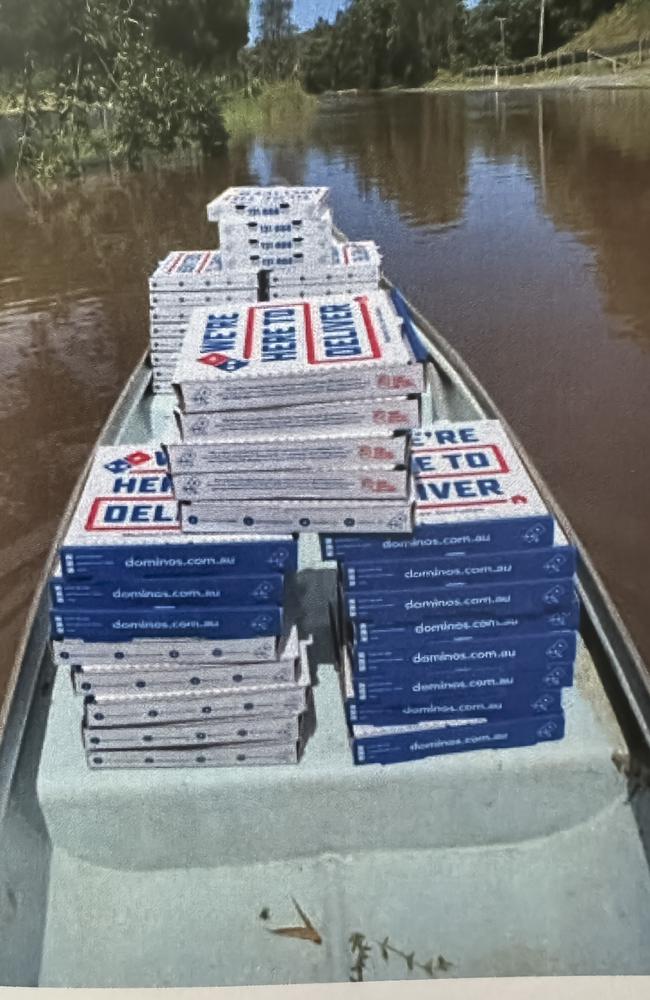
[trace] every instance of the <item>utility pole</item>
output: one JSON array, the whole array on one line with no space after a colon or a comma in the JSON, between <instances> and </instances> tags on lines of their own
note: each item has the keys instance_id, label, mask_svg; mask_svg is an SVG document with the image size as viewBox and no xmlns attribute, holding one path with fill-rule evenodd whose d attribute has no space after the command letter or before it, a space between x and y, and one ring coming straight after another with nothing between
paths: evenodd
<instances>
[{"instance_id":1,"label":"utility pole","mask_svg":"<svg viewBox=\"0 0 650 1000\"><path fill-rule=\"evenodd\" d=\"M505 30L504 26L507 19L506 17L497 17L496 19L499 23L500 27L501 41L502 59L505 64L506 58L505 35Z\"/></svg>"},{"instance_id":2,"label":"utility pole","mask_svg":"<svg viewBox=\"0 0 650 1000\"><path fill-rule=\"evenodd\" d=\"M544 26L545 10L546 0L540 0L540 13L539 30L538 53L538 59L542 56L544 32Z\"/></svg>"}]
</instances>

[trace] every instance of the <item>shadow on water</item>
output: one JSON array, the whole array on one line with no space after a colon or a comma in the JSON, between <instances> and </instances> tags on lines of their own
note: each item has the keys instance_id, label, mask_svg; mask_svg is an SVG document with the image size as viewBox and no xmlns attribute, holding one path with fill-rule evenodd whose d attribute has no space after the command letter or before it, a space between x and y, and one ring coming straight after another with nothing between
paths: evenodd
<instances>
[{"instance_id":1,"label":"shadow on water","mask_svg":"<svg viewBox=\"0 0 650 1000\"><path fill-rule=\"evenodd\" d=\"M150 169L141 175L97 175L26 202L19 196L9 175L0 181L0 354L4 376L0 418L4 460L0 480L4 516L0 533L0 634L8 665L42 557L81 465L112 402L147 341L147 274L168 249L215 245L216 234L205 218L205 203L229 183L282 181L330 184L335 220L354 238L375 238L383 247L387 272L467 358L518 432L583 539L647 657L650 653L650 628L645 611L650 542L646 499L650 492L650 422L645 418L650 380L650 286L646 272L650 193L649 93L596 91L579 93L413 94L327 99L308 133L283 140L240 143L215 161Z\"/></svg>"}]
</instances>

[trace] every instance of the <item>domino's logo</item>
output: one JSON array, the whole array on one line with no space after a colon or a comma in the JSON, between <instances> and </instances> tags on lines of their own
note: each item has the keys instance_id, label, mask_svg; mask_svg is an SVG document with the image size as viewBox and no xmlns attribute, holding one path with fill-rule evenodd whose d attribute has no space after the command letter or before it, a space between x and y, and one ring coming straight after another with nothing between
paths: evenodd
<instances>
[{"instance_id":1,"label":"domino's logo","mask_svg":"<svg viewBox=\"0 0 650 1000\"><path fill-rule=\"evenodd\" d=\"M251 623L252 630L259 633L267 630L271 627L272 619L270 615L266 614L259 614Z\"/></svg>"},{"instance_id":2,"label":"domino's logo","mask_svg":"<svg viewBox=\"0 0 650 1000\"><path fill-rule=\"evenodd\" d=\"M544 684L549 687L561 687L564 679L564 670L559 666L553 668L547 672L543 679Z\"/></svg>"},{"instance_id":3,"label":"domino's logo","mask_svg":"<svg viewBox=\"0 0 650 1000\"><path fill-rule=\"evenodd\" d=\"M270 583L266 582L262 582L255 587L252 594L256 599L264 600L268 600L272 592L272 587Z\"/></svg>"},{"instance_id":4,"label":"domino's logo","mask_svg":"<svg viewBox=\"0 0 650 1000\"><path fill-rule=\"evenodd\" d=\"M545 592L543 598L544 604L548 606L558 606L565 596L566 590L561 584L557 584Z\"/></svg>"},{"instance_id":5,"label":"domino's logo","mask_svg":"<svg viewBox=\"0 0 650 1000\"><path fill-rule=\"evenodd\" d=\"M221 371L227 373L235 372L248 366L249 362L244 360L229 357L219 352L214 352L201 356L197 359L201 364L216 368Z\"/></svg>"},{"instance_id":6,"label":"domino's logo","mask_svg":"<svg viewBox=\"0 0 650 1000\"><path fill-rule=\"evenodd\" d=\"M540 739L553 739L558 731L558 723L550 721L540 727L537 731L537 737Z\"/></svg>"},{"instance_id":7,"label":"domino's logo","mask_svg":"<svg viewBox=\"0 0 650 1000\"><path fill-rule=\"evenodd\" d=\"M543 569L550 574L557 574L561 572L566 564L567 560L565 555L561 554L557 554L553 556L543 564Z\"/></svg>"},{"instance_id":8,"label":"domino's logo","mask_svg":"<svg viewBox=\"0 0 650 1000\"><path fill-rule=\"evenodd\" d=\"M146 466L152 463L161 466L166 466L166 462L162 453L158 452L153 454L142 451L134 451L121 458L115 459L103 466L108 471L115 474L120 474L142 466Z\"/></svg>"},{"instance_id":9,"label":"domino's logo","mask_svg":"<svg viewBox=\"0 0 650 1000\"><path fill-rule=\"evenodd\" d=\"M537 713L545 713L550 711L554 703L554 697L550 694L544 694L533 702L531 706L532 710Z\"/></svg>"},{"instance_id":10,"label":"domino's logo","mask_svg":"<svg viewBox=\"0 0 650 1000\"><path fill-rule=\"evenodd\" d=\"M544 523L538 523L527 528L522 534L522 540L526 543L532 545L539 545L544 539L546 532Z\"/></svg>"},{"instance_id":11,"label":"domino's logo","mask_svg":"<svg viewBox=\"0 0 650 1000\"><path fill-rule=\"evenodd\" d=\"M569 645L567 641L563 639L558 639L547 648L546 653L549 659L558 660L564 659L568 655Z\"/></svg>"},{"instance_id":12,"label":"domino's logo","mask_svg":"<svg viewBox=\"0 0 650 1000\"><path fill-rule=\"evenodd\" d=\"M287 563L289 558L289 551L285 548L278 548L273 551L269 559L269 565L274 566L278 568L283 569Z\"/></svg>"}]
</instances>

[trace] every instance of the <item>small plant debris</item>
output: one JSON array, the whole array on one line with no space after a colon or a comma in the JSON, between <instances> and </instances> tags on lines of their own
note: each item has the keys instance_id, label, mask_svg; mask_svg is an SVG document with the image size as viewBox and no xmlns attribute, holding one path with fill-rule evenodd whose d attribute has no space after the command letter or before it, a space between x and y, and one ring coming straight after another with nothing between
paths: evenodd
<instances>
[{"instance_id":1,"label":"small plant debris","mask_svg":"<svg viewBox=\"0 0 650 1000\"><path fill-rule=\"evenodd\" d=\"M322 944L322 937L296 900L292 896L292 901L302 921L302 925L297 926L274 928L269 928L269 932L275 935L309 941L317 945Z\"/></svg>"},{"instance_id":2,"label":"small plant debris","mask_svg":"<svg viewBox=\"0 0 650 1000\"><path fill-rule=\"evenodd\" d=\"M350 981L359 983L364 981L364 973L368 959L371 953L371 946L368 942L364 934L360 932L353 932L349 938L349 944L354 960L351 970Z\"/></svg>"},{"instance_id":3,"label":"small plant debris","mask_svg":"<svg viewBox=\"0 0 650 1000\"><path fill-rule=\"evenodd\" d=\"M264 907L260 912L259 917L262 921L268 921L270 918L270 911L268 907Z\"/></svg>"},{"instance_id":4,"label":"small plant debris","mask_svg":"<svg viewBox=\"0 0 650 1000\"><path fill-rule=\"evenodd\" d=\"M453 964L440 955L436 959L432 957L425 962L422 962L417 959L414 951L407 953L392 944L387 935L383 940L376 943L380 951L381 956L385 962L389 961L391 954L395 955L403 959L409 973L418 970L425 972L430 978L434 978L438 972L445 972L452 968Z\"/></svg>"}]
</instances>

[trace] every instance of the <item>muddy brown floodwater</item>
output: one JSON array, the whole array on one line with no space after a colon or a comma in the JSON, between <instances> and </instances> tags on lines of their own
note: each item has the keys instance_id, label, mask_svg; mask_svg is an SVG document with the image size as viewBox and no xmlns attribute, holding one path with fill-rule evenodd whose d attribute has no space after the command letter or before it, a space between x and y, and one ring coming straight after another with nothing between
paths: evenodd
<instances>
[{"instance_id":1,"label":"muddy brown floodwater","mask_svg":"<svg viewBox=\"0 0 650 1000\"><path fill-rule=\"evenodd\" d=\"M0 677L6 677L44 557L76 477L119 390L147 343L147 275L169 249L214 246L216 234L205 218L205 203L230 183L315 183L331 185L335 220L352 236L374 238L384 247L386 271L468 360L511 422L589 550L646 659L650 660L648 573L650 562L650 132L650 92L593 91L580 93L408 94L327 101L308 133L284 141L254 141L206 164L150 170L141 175L95 176L47 198L18 193L10 177L0 181L0 438L3 460L0 469Z\"/></svg>"}]
</instances>

